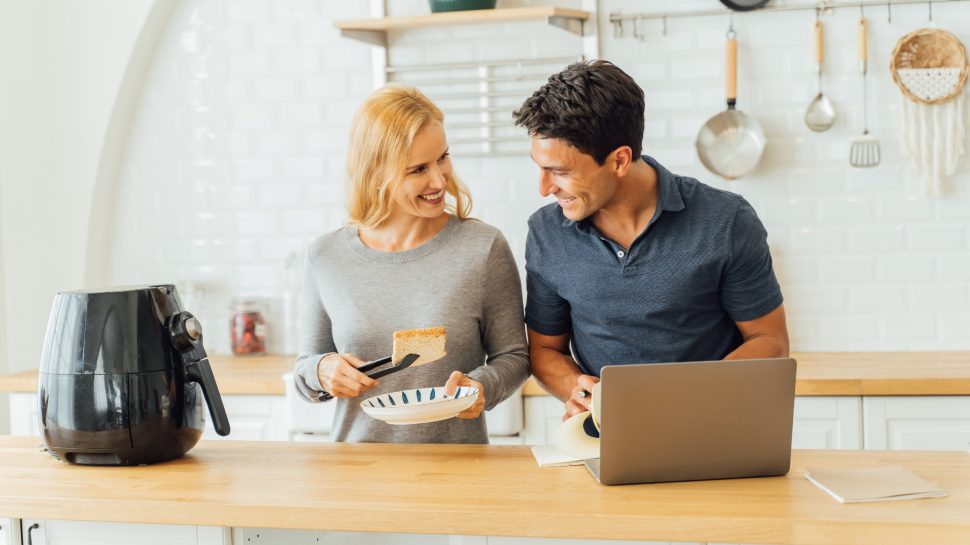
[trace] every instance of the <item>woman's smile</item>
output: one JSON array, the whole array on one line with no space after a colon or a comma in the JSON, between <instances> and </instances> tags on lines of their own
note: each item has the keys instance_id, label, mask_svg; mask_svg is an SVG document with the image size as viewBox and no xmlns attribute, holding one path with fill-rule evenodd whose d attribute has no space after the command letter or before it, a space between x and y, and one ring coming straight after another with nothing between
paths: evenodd
<instances>
[{"instance_id":1,"label":"woman's smile","mask_svg":"<svg viewBox=\"0 0 970 545\"><path fill-rule=\"evenodd\" d=\"M431 204L438 204L442 202L444 198L444 189L441 189L435 192L419 195L419 199L423 200Z\"/></svg>"}]
</instances>

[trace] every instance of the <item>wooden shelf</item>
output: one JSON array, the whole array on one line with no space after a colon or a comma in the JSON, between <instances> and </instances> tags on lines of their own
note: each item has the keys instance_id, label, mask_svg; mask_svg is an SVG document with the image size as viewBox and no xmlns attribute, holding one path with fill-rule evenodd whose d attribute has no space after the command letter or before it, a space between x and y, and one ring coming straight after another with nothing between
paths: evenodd
<instances>
[{"instance_id":1,"label":"wooden shelf","mask_svg":"<svg viewBox=\"0 0 970 545\"><path fill-rule=\"evenodd\" d=\"M406 17L388 17L377 19L371 19L336 21L334 26L340 29L342 36L385 47L386 43L386 32L390 30L400 30L420 27L509 22L516 21L543 20L547 23L578 35L583 36L583 24L592 15L587 11L554 7L521 7L523 8L491 9L435 13L429 15Z\"/></svg>"}]
</instances>

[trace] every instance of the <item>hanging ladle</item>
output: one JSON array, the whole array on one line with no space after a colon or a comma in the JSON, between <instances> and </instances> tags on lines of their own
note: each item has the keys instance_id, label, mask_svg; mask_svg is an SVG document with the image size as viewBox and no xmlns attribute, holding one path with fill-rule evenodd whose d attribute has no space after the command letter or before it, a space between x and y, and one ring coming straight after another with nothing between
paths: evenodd
<instances>
[{"instance_id":1,"label":"hanging ladle","mask_svg":"<svg viewBox=\"0 0 970 545\"><path fill-rule=\"evenodd\" d=\"M807 109L805 115L805 123L811 130L819 132L828 130L834 123L836 116L834 108L831 102L822 92L821 84L824 53L823 40L823 27L816 12L815 35L815 49L816 61L815 66L818 82L818 93Z\"/></svg>"}]
</instances>

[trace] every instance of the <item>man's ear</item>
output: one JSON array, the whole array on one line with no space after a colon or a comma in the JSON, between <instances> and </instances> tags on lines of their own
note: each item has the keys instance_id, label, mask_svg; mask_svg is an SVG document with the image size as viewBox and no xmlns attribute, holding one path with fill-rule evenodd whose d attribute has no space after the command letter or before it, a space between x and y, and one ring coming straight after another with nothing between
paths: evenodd
<instances>
[{"instance_id":1,"label":"man's ear","mask_svg":"<svg viewBox=\"0 0 970 545\"><path fill-rule=\"evenodd\" d=\"M634 160L632 148L628 146L621 146L613 151L607 158L607 163L610 167L614 175L621 177L625 176L631 167Z\"/></svg>"}]
</instances>

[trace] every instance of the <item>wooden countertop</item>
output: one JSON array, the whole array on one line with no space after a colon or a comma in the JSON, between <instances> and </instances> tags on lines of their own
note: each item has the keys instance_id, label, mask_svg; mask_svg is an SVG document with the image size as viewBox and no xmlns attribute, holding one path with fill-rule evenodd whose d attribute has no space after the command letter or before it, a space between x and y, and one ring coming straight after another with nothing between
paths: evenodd
<instances>
[{"instance_id":1,"label":"wooden countertop","mask_svg":"<svg viewBox=\"0 0 970 545\"><path fill-rule=\"evenodd\" d=\"M835 353L805 352L792 354L798 362L796 394L804 396L920 395L970 395L970 352L881 352ZM228 356L211 356L210 360L221 392L226 395L284 395L284 385L280 377L292 369L294 358L289 356L234 357ZM0 392L35 392L37 388L37 371L27 371L0 377ZM524 396L547 395L533 377L524 387Z\"/></svg>"},{"instance_id":2,"label":"wooden countertop","mask_svg":"<svg viewBox=\"0 0 970 545\"><path fill-rule=\"evenodd\" d=\"M937 543L966 545L970 530L970 454L963 452L793 451L792 471L784 477L609 487L599 486L583 467L538 468L526 446L495 446L233 442L205 441L180 460L144 467L79 467L55 460L39 449L38 438L0 436L0 517L355 531L636 540L824 545ZM949 493L947 498L842 505L804 479L805 467L873 466L879 464L902 465Z\"/></svg>"}]
</instances>

